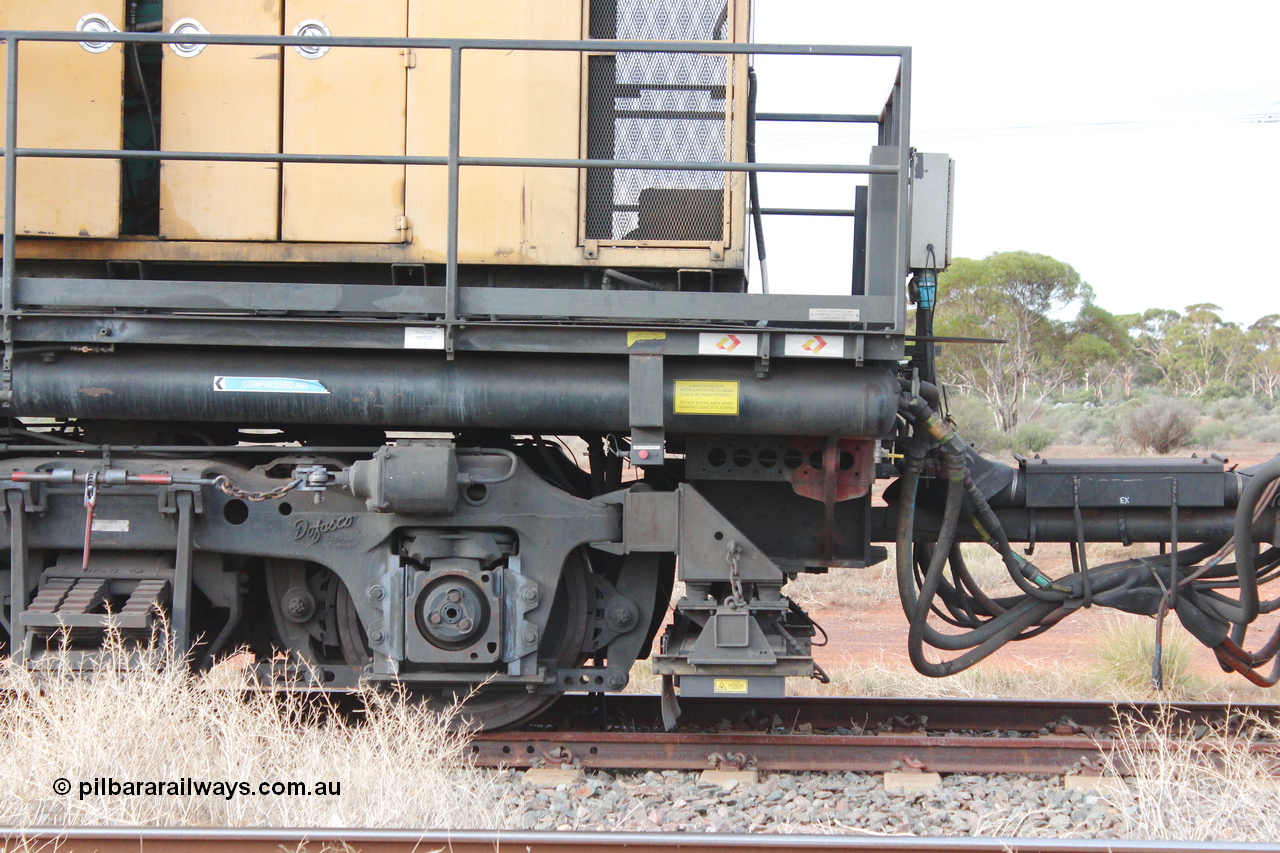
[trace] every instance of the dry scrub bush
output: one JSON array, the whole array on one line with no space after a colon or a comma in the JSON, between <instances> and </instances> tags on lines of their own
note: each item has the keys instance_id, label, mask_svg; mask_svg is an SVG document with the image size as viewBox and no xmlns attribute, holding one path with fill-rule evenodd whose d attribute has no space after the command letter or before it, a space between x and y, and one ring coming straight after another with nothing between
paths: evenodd
<instances>
[{"instance_id":1,"label":"dry scrub bush","mask_svg":"<svg viewBox=\"0 0 1280 853\"><path fill-rule=\"evenodd\" d=\"M1257 738L1275 743L1280 736L1277 726L1252 716L1245 716L1244 736L1222 727L1199 737L1175 723L1172 714L1165 714L1150 722L1123 716L1117 732L1117 749L1106 758L1111 773L1127 775L1133 800L1121 797L1114 800L1125 816L1127 838L1159 840L1274 843L1280 835L1280 786L1272 774L1277 764L1274 755L1250 751ZM1203 749L1210 743L1214 748L1212 761Z\"/></svg>"},{"instance_id":2,"label":"dry scrub bush","mask_svg":"<svg viewBox=\"0 0 1280 853\"><path fill-rule=\"evenodd\" d=\"M296 694L245 693L248 683L243 671L220 669L208 676L190 676L183 667L162 666L164 656L152 648L142 653L144 667L131 669L118 641L103 656L103 667L91 675L72 672L66 664L39 675L11 662L0 663L0 752L7 756L0 771L0 825L17 827L109 824L438 828L503 828L507 823L500 793L489 777L469 765L466 738L449 732L445 716L399 696L368 692L365 719L353 724L334 714L321 714ZM248 782L255 790L260 782L340 783L340 796L212 795L162 796L78 796L78 785L96 779L169 782L182 780ZM58 777L72 781L70 794L56 795L51 786Z\"/></svg>"},{"instance_id":3,"label":"dry scrub bush","mask_svg":"<svg viewBox=\"0 0 1280 853\"><path fill-rule=\"evenodd\" d=\"M1165 454L1190 445L1198 418L1193 408L1187 405L1167 400L1159 400L1127 412L1121 418L1118 428L1118 436L1131 442L1144 452L1150 451L1159 454Z\"/></svg>"}]
</instances>

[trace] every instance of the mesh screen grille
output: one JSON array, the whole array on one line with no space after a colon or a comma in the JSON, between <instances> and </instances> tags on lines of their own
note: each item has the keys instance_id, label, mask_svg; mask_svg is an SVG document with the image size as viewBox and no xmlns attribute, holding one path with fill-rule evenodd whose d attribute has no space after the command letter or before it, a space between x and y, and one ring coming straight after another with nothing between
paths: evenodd
<instances>
[{"instance_id":1,"label":"mesh screen grille","mask_svg":"<svg viewBox=\"0 0 1280 853\"><path fill-rule=\"evenodd\" d=\"M674 54L623 53L588 58L588 157L600 159L669 160L711 163L726 161L727 145L725 113L729 62L725 56ZM590 169L587 178L586 236L589 240L722 241L725 176L722 172L663 171L634 169ZM727 36L727 6L724 0L592 0L590 33L593 38L661 40L720 40Z\"/></svg>"}]
</instances>

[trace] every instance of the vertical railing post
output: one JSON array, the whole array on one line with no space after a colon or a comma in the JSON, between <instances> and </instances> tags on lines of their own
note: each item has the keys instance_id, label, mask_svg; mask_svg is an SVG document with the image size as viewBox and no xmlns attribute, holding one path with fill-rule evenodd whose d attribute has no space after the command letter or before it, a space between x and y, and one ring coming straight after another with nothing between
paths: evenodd
<instances>
[{"instance_id":1,"label":"vertical railing post","mask_svg":"<svg viewBox=\"0 0 1280 853\"><path fill-rule=\"evenodd\" d=\"M451 340L452 332L451 326L457 319L458 295L459 166L460 150L461 48L455 45L450 48L450 100L447 211L447 241L445 311L445 321L451 327L445 331Z\"/></svg>"},{"instance_id":2,"label":"vertical railing post","mask_svg":"<svg viewBox=\"0 0 1280 853\"><path fill-rule=\"evenodd\" d=\"M16 258L16 205L18 61L18 40L11 35L5 38L6 50L6 115L4 171L5 180L2 267L0 271L0 332L3 344L3 360L0 366L0 402L9 403L12 398L13 316L15 308L14 289Z\"/></svg>"},{"instance_id":3,"label":"vertical railing post","mask_svg":"<svg viewBox=\"0 0 1280 853\"><path fill-rule=\"evenodd\" d=\"M3 313L5 341L9 339L10 332L9 323L13 308L13 287L15 258L16 212L16 196L17 94L18 43L16 38L9 36L5 40L7 54L6 59L6 112L4 172L5 188L4 204L3 267L2 297L0 304Z\"/></svg>"},{"instance_id":4,"label":"vertical railing post","mask_svg":"<svg viewBox=\"0 0 1280 853\"><path fill-rule=\"evenodd\" d=\"M909 262L910 218L910 170L911 166L910 125L911 49L906 47L901 56L899 74L894 92L894 105L898 155L898 235L897 286L895 290L895 322L902 321L905 333L907 275Z\"/></svg>"}]
</instances>

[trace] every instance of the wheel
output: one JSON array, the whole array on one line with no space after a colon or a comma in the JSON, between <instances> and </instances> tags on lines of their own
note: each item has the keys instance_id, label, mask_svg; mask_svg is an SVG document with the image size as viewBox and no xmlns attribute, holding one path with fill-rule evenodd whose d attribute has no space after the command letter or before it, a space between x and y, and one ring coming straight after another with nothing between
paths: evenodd
<instances>
[{"instance_id":1,"label":"wheel","mask_svg":"<svg viewBox=\"0 0 1280 853\"><path fill-rule=\"evenodd\" d=\"M279 643L300 660L312 664L362 665L371 659L363 629L346 585L328 569L299 561L271 560L267 564L268 587ZM573 552L565 562L538 656L543 659L553 659L559 667L576 668L587 662L583 651L591 624L592 588L589 563L581 550ZM522 689L489 685L481 688L464 700L461 713L453 721L455 728L486 731L515 726L540 714L558 700L560 694L532 694ZM440 710L450 708L464 695L461 688L410 690Z\"/></svg>"},{"instance_id":2,"label":"wheel","mask_svg":"<svg viewBox=\"0 0 1280 853\"><path fill-rule=\"evenodd\" d=\"M539 653L541 659L554 659L559 667L572 668L582 666L588 657L582 652L591 623L591 597L590 566L580 549L570 554L564 566ZM488 731L512 727L534 718L557 702L561 694L531 694L525 691L486 685L464 701L461 712L454 722L454 728ZM428 700L438 707L450 707L459 695L455 690L433 691Z\"/></svg>"}]
</instances>

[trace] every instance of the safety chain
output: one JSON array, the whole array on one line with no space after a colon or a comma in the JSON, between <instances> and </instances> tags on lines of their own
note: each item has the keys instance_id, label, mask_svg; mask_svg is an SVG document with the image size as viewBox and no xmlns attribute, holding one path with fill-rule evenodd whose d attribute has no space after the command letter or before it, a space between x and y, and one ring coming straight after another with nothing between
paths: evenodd
<instances>
[{"instance_id":1,"label":"safety chain","mask_svg":"<svg viewBox=\"0 0 1280 853\"><path fill-rule=\"evenodd\" d=\"M265 492L252 492L244 490L236 486L224 475L219 475L214 478L213 485L229 496L252 502L261 502L267 500L277 500L282 498L289 492L305 484L305 478L299 477L287 483Z\"/></svg>"},{"instance_id":2,"label":"safety chain","mask_svg":"<svg viewBox=\"0 0 1280 853\"><path fill-rule=\"evenodd\" d=\"M731 594L725 601L725 605L734 610L744 607L746 602L743 592L740 575L739 560L743 549L735 540L731 540L728 545L726 553L726 560L729 567Z\"/></svg>"}]
</instances>

